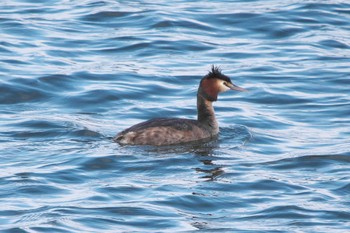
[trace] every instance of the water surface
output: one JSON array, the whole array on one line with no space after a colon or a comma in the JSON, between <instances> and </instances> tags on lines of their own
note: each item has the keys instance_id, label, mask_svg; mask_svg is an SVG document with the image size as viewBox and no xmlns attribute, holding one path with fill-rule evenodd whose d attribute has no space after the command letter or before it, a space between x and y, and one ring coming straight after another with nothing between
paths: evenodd
<instances>
[{"instance_id":1,"label":"water surface","mask_svg":"<svg viewBox=\"0 0 350 233\"><path fill-rule=\"evenodd\" d=\"M292 232L349 232L350 214L350 3L341 0L321 1L276 0L226 1L130 1L4 0L0 9L0 185L0 231L5 232ZM196 115L196 91L200 78L207 73L213 63L218 65L236 84L248 89L247 93L232 92L221 95L215 107L221 131L218 139L208 143L156 148L152 147L121 146L110 140L117 132L136 123L154 117L182 117L194 119Z\"/></svg>"}]
</instances>

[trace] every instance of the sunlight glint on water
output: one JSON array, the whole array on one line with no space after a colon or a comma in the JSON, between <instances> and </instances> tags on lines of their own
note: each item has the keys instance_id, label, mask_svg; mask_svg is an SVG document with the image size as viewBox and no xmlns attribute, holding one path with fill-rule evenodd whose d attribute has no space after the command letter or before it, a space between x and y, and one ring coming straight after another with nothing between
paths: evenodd
<instances>
[{"instance_id":1,"label":"sunlight glint on water","mask_svg":"<svg viewBox=\"0 0 350 233\"><path fill-rule=\"evenodd\" d=\"M186 1L70 1L5 0L0 8L0 156L0 182L1 186L0 231L5 232L195 232L349 232L350 156L350 56L350 4L346 1ZM154 117L178 117L196 119L196 93L200 78L206 74L212 64L218 65L238 85L248 89L247 93L224 93L214 105L221 132L218 139L207 143L156 148L152 147L121 146L110 140L116 133L136 123Z\"/></svg>"}]
</instances>

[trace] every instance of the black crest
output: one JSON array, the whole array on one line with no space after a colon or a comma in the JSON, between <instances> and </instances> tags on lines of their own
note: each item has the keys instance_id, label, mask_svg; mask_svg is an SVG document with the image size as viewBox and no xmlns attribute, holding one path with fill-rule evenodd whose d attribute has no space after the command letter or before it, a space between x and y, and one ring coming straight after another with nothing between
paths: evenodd
<instances>
[{"instance_id":1,"label":"black crest","mask_svg":"<svg viewBox=\"0 0 350 233\"><path fill-rule=\"evenodd\" d=\"M223 74L222 73L220 67L213 65L212 64L211 71L204 77L209 79L214 78L215 78L230 82L231 82L230 78Z\"/></svg>"}]
</instances>

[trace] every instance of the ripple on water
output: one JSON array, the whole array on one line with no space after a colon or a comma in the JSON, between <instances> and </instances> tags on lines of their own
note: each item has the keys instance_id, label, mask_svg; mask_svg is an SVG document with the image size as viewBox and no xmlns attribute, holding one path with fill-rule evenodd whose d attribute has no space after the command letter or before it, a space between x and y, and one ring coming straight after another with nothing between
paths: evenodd
<instances>
[{"instance_id":1,"label":"ripple on water","mask_svg":"<svg viewBox=\"0 0 350 233\"><path fill-rule=\"evenodd\" d=\"M158 1L154 3L143 1L71 1L59 0L49 1L20 0L3 2L0 8L0 106L0 183L1 187L0 228L2 232L51 232L142 231L157 232L161 231L250 232L347 232L349 228L349 118L350 112L349 83L349 3L342 1L216 1ZM250 91L243 93L228 92L221 95L215 106L221 132L216 141L162 147L119 146L111 138L120 130L152 117L181 117L194 119L196 115L196 94L198 82L213 64L219 65L232 80Z\"/></svg>"}]
</instances>

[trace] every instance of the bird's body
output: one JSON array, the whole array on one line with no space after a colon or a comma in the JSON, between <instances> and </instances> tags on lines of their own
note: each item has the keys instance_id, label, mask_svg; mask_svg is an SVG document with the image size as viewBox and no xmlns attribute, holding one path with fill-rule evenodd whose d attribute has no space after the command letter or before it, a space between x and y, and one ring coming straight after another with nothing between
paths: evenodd
<instances>
[{"instance_id":1,"label":"bird's body","mask_svg":"<svg viewBox=\"0 0 350 233\"><path fill-rule=\"evenodd\" d=\"M156 118L135 125L127 129L119 134L116 138L117 141L122 144L154 145L158 146L161 145L169 145L173 144L184 143L194 141L193 139L198 140L211 137L212 136L209 130L207 130L200 124L195 120L184 119L174 118Z\"/></svg>"},{"instance_id":2,"label":"bird's body","mask_svg":"<svg viewBox=\"0 0 350 233\"><path fill-rule=\"evenodd\" d=\"M178 118L155 118L135 125L117 134L113 139L123 145L153 145L157 146L164 145L169 145L183 143L213 138L217 136L219 132L219 127L215 117L213 102L216 101L219 93L229 90L245 91L245 89L235 86L227 76L223 75L218 68L213 67L211 71L201 80L197 94L197 109L198 113L197 120L184 119Z\"/></svg>"}]
</instances>

